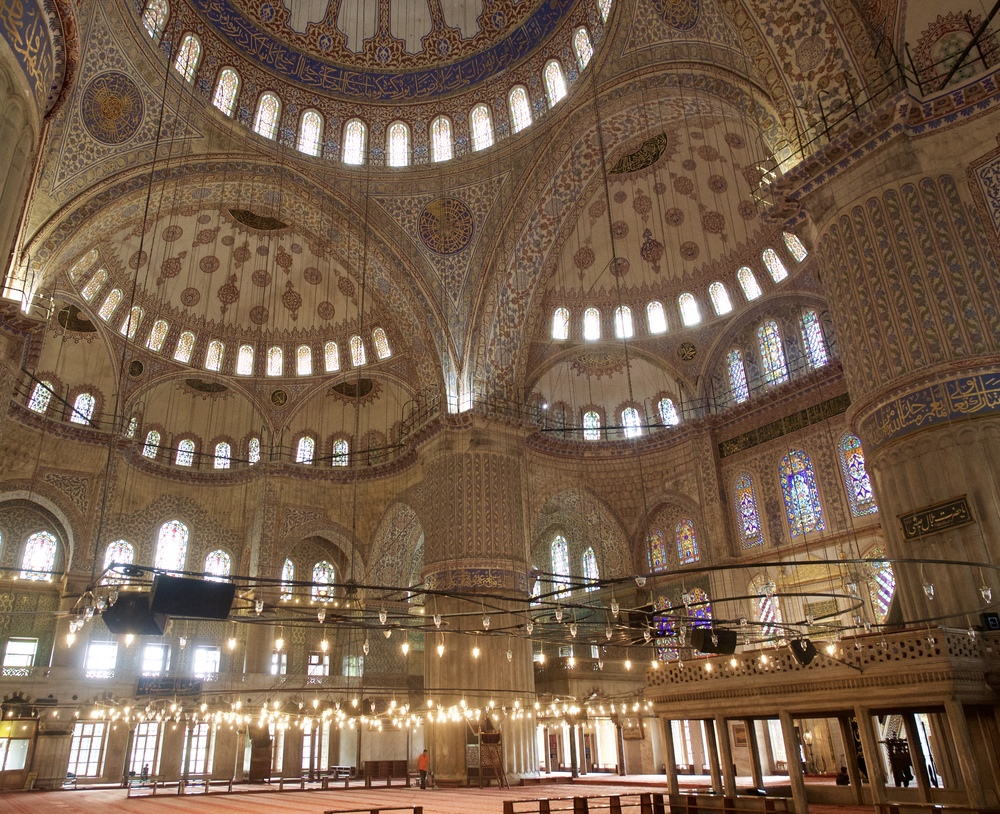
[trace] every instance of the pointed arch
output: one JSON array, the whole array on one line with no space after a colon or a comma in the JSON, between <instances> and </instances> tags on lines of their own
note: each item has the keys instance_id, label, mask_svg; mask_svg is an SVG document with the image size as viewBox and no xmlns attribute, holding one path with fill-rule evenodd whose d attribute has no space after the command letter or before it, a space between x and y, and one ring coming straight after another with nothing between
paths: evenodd
<instances>
[{"instance_id":1,"label":"pointed arch","mask_svg":"<svg viewBox=\"0 0 1000 814\"><path fill-rule=\"evenodd\" d=\"M756 494L752 477L746 472L737 477L733 489L738 533L740 538L741 548L746 549L752 548L763 544L763 535Z\"/></svg>"},{"instance_id":2,"label":"pointed arch","mask_svg":"<svg viewBox=\"0 0 1000 814\"><path fill-rule=\"evenodd\" d=\"M254 122L254 131L259 135L272 140L276 138L281 109L281 101L275 93L268 91L260 95L258 102Z\"/></svg>"},{"instance_id":3,"label":"pointed arch","mask_svg":"<svg viewBox=\"0 0 1000 814\"><path fill-rule=\"evenodd\" d=\"M517 133L532 125L532 117L531 106L527 89L523 86L517 84L508 92L508 105L513 132Z\"/></svg>"},{"instance_id":4,"label":"pointed arch","mask_svg":"<svg viewBox=\"0 0 1000 814\"><path fill-rule=\"evenodd\" d=\"M545 66L543 73L543 79L549 107L552 108L567 95L567 88L564 73L561 64L556 60L552 59Z\"/></svg>"},{"instance_id":5,"label":"pointed arch","mask_svg":"<svg viewBox=\"0 0 1000 814\"><path fill-rule=\"evenodd\" d=\"M155 569L171 572L175 572L184 570L189 537L188 527L182 521L174 519L163 523L158 532L153 565Z\"/></svg>"},{"instance_id":6,"label":"pointed arch","mask_svg":"<svg viewBox=\"0 0 1000 814\"><path fill-rule=\"evenodd\" d=\"M433 120L430 127L431 145L431 160L436 163L449 160L453 157L453 136L451 119L441 114Z\"/></svg>"},{"instance_id":7,"label":"pointed arch","mask_svg":"<svg viewBox=\"0 0 1000 814\"><path fill-rule=\"evenodd\" d=\"M199 38L192 33L187 33L182 40L174 65L175 70L188 82L192 82L200 62L202 48Z\"/></svg>"},{"instance_id":8,"label":"pointed arch","mask_svg":"<svg viewBox=\"0 0 1000 814\"><path fill-rule=\"evenodd\" d=\"M850 433L845 433L838 442L838 455L852 516L860 517L879 512L874 496L871 481L865 465L865 458L860 439Z\"/></svg>"},{"instance_id":9,"label":"pointed arch","mask_svg":"<svg viewBox=\"0 0 1000 814\"><path fill-rule=\"evenodd\" d=\"M677 546L678 558L681 565L693 564L700 561L700 551L693 520L689 518L682 518L675 527L675 542Z\"/></svg>"},{"instance_id":10,"label":"pointed arch","mask_svg":"<svg viewBox=\"0 0 1000 814\"><path fill-rule=\"evenodd\" d=\"M234 68L225 67L220 72L213 96L213 105L225 115L231 117L234 110L241 82L238 72Z\"/></svg>"},{"instance_id":11,"label":"pointed arch","mask_svg":"<svg viewBox=\"0 0 1000 814\"><path fill-rule=\"evenodd\" d=\"M359 119L355 118L348 121L344 126L344 133L342 153L342 160L344 164L359 166L365 164L365 157L367 137L367 126Z\"/></svg>"},{"instance_id":12,"label":"pointed arch","mask_svg":"<svg viewBox=\"0 0 1000 814\"><path fill-rule=\"evenodd\" d=\"M297 143L297 149L304 154L316 157L320 155L322 145L324 121L322 115L314 109L305 110L300 119Z\"/></svg>"},{"instance_id":13,"label":"pointed arch","mask_svg":"<svg viewBox=\"0 0 1000 814\"><path fill-rule=\"evenodd\" d=\"M479 151L489 148L493 143L494 139L492 122L489 108L484 102L474 106L470 113L470 128L473 151Z\"/></svg>"},{"instance_id":14,"label":"pointed arch","mask_svg":"<svg viewBox=\"0 0 1000 814\"><path fill-rule=\"evenodd\" d=\"M789 529L793 539L811 532L825 531L825 523L814 471L809 455L802 450L791 450L779 463L779 474Z\"/></svg>"},{"instance_id":15,"label":"pointed arch","mask_svg":"<svg viewBox=\"0 0 1000 814\"><path fill-rule=\"evenodd\" d=\"M391 167L404 167L410 164L410 131L408 125L401 121L395 121L387 128L386 145L387 164Z\"/></svg>"}]
</instances>

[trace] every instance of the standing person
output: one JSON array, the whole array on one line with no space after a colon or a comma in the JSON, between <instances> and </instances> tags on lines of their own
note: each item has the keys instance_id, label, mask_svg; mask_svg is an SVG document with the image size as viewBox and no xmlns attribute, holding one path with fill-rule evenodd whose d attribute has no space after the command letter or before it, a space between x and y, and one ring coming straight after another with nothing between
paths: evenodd
<instances>
[{"instance_id":1,"label":"standing person","mask_svg":"<svg viewBox=\"0 0 1000 814\"><path fill-rule=\"evenodd\" d=\"M429 751L425 748L419 756L417 762L417 767L420 777L420 785L421 789L426 789L426 780L430 762Z\"/></svg>"}]
</instances>

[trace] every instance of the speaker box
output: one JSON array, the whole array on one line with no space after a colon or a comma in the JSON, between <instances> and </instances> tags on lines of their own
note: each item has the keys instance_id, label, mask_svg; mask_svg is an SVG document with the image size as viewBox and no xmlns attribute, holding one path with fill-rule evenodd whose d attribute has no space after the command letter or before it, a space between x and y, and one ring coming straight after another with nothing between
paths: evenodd
<instances>
[{"instance_id":1,"label":"speaker box","mask_svg":"<svg viewBox=\"0 0 1000 814\"><path fill-rule=\"evenodd\" d=\"M792 654L796 661L803 666L810 664L817 654L816 646L808 639L791 640L789 647Z\"/></svg>"},{"instance_id":2,"label":"speaker box","mask_svg":"<svg viewBox=\"0 0 1000 814\"><path fill-rule=\"evenodd\" d=\"M691 646L696 650L703 653L710 653L726 655L734 654L737 643L737 632L728 629L702 628L695 628L691 631L690 638ZM713 633L717 640L717 644L713 643Z\"/></svg>"},{"instance_id":3,"label":"speaker box","mask_svg":"<svg viewBox=\"0 0 1000 814\"><path fill-rule=\"evenodd\" d=\"M162 635L167 617L162 613L152 612L150 606L150 593L140 593L122 592L114 605L107 608L102 612L102 618L109 631L114 634L153 635Z\"/></svg>"},{"instance_id":4,"label":"speaker box","mask_svg":"<svg viewBox=\"0 0 1000 814\"><path fill-rule=\"evenodd\" d=\"M232 583L180 577L157 574L154 578L152 591L151 608L153 612L182 617L221 620L228 618L235 595L236 586Z\"/></svg>"}]
</instances>

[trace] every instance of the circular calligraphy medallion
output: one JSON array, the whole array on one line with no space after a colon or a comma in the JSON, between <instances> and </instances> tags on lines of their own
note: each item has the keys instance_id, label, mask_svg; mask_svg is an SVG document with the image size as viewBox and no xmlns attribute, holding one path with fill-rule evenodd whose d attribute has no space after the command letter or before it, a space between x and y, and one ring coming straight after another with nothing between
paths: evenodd
<instances>
[{"instance_id":1,"label":"circular calligraphy medallion","mask_svg":"<svg viewBox=\"0 0 1000 814\"><path fill-rule=\"evenodd\" d=\"M470 209L462 202L454 198L442 197L429 202L420 213L418 221L418 228L421 239L428 248L439 254L454 254L466 248L472 239L474 228L474 220Z\"/></svg>"},{"instance_id":2,"label":"circular calligraphy medallion","mask_svg":"<svg viewBox=\"0 0 1000 814\"><path fill-rule=\"evenodd\" d=\"M110 71L98 75L89 82L84 91L81 102L81 116L85 127L90 135L102 144L111 145L121 144L133 137L138 130L144 114L144 103L139 89L129 77L121 73Z\"/></svg>"},{"instance_id":3,"label":"circular calligraphy medallion","mask_svg":"<svg viewBox=\"0 0 1000 814\"><path fill-rule=\"evenodd\" d=\"M677 351L678 357L685 362L690 362L697 356L697 349L694 343L688 342L682 342Z\"/></svg>"}]
</instances>

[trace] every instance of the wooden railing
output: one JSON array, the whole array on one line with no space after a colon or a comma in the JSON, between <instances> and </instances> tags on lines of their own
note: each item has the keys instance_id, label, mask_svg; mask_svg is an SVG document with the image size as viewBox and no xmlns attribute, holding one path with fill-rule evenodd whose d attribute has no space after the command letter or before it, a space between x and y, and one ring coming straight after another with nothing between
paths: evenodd
<instances>
[{"instance_id":1,"label":"wooden railing","mask_svg":"<svg viewBox=\"0 0 1000 814\"><path fill-rule=\"evenodd\" d=\"M1000 809L994 808L979 808L961 805L922 803L906 803L881 803L876 805L877 814L1000 814Z\"/></svg>"},{"instance_id":2,"label":"wooden railing","mask_svg":"<svg viewBox=\"0 0 1000 814\"><path fill-rule=\"evenodd\" d=\"M649 792L627 794L528 799L504 801L503 814L556 814L561 811L582 814L606 811L610 814L622 814L624 807L634 811L637 807L641 814L667 814L668 809L671 814L789 814L792 810L790 799L749 796L728 797L719 795L671 795ZM900 812L879 812L879 814L903 814ZM955 812L955 814L968 814L968 812Z\"/></svg>"},{"instance_id":3,"label":"wooden railing","mask_svg":"<svg viewBox=\"0 0 1000 814\"><path fill-rule=\"evenodd\" d=\"M423 814L423 806L416 805L410 806L387 806L371 807L351 809L343 809L327 810L322 814L383 814L383 812L412 812L412 814Z\"/></svg>"}]
</instances>

